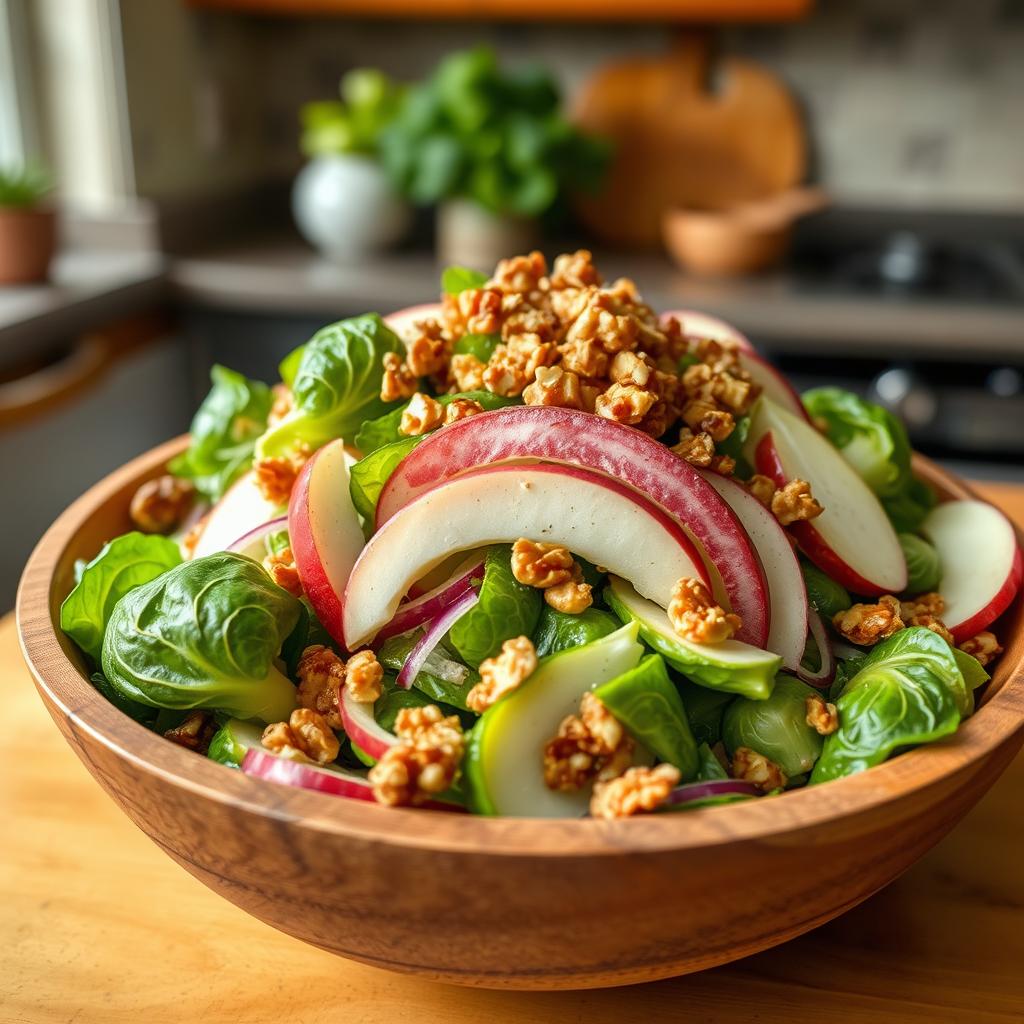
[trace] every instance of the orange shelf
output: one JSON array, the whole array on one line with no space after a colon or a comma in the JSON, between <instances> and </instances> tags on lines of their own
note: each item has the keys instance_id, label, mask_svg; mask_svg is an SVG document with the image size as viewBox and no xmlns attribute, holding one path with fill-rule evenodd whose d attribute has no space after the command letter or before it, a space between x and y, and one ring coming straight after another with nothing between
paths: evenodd
<instances>
[{"instance_id":1,"label":"orange shelf","mask_svg":"<svg viewBox=\"0 0 1024 1024\"><path fill-rule=\"evenodd\" d=\"M813 6L813 0L186 0L190 7L274 15L317 16L329 15L369 17L434 19L485 19L539 21L669 21L710 22L743 21L747 22L792 20L805 16Z\"/></svg>"}]
</instances>

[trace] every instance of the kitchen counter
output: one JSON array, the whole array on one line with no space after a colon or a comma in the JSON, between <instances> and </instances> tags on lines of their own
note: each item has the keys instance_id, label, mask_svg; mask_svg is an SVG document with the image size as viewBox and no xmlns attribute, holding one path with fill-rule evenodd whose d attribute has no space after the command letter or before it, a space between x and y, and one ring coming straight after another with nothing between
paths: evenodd
<instances>
[{"instance_id":1,"label":"kitchen counter","mask_svg":"<svg viewBox=\"0 0 1024 1024\"><path fill-rule=\"evenodd\" d=\"M389 973L342 960L275 931L215 895L173 863L119 812L64 744L36 695L18 651L13 616L0 620L0 690L4 695L4 741L0 748L0 818L5 824L0 856L0 1018L4 1023L176 1024L180 1021L327 1024L340 1020L372 1024L415 1022L540 1024L556 1020L624 1024L666 1021L790 1023L795 1020L886 1024L1020 1021L1024 998L1024 930L1020 926L1024 895L1021 854L1024 849L1024 754L953 833L890 887L842 917L790 943L726 967L669 981L604 991L522 994L462 989ZM1024 523L1024 489L983 485L984 493Z\"/></svg>"}]
</instances>

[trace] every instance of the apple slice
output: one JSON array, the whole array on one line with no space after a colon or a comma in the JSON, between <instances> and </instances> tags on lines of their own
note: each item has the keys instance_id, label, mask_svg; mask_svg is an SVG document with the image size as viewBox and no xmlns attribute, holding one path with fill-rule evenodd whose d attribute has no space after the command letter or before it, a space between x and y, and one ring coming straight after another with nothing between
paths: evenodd
<instances>
[{"instance_id":1,"label":"apple slice","mask_svg":"<svg viewBox=\"0 0 1024 1024\"><path fill-rule=\"evenodd\" d=\"M490 465L444 482L401 509L369 540L352 571L344 595L342 619L346 647L352 650L371 640L392 617L411 584L451 553L496 543L510 543L521 537L560 544L589 561L630 579L642 594L666 607L676 580L686 575L710 583L699 554L677 522L648 500L616 480L571 465Z\"/></svg>"},{"instance_id":2,"label":"apple slice","mask_svg":"<svg viewBox=\"0 0 1024 1024\"><path fill-rule=\"evenodd\" d=\"M323 447L305 464L293 488L288 511L288 527L292 550L301 583L316 614L333 638L341 642L341 603L338 595L343 593L351 570L364 546L364 539L358 516L351 500L349 488L349 458L342 441L336 440Z\"/></svg>"},{"instance_id":3,"label":"apple slice","mask_svg":"<svg viewBox=\"0 0 1024 1024\"><path fill-rule=\"evenodd\" d=\"M376 760L380 759L389 748L397 744L398 740L394 734L387 731L376 722L374 715L374 702L358 702L352 697L347 688L343 687L341 693L340 710L344 731L351 741Z\"/></svg>"},{"instance_id":4,"label":"apple slice","mask_svg":"<svg viewBox=\"0 0 1024 1024\"><path fill-rule=\"evenodd\" d=\"M257 486L254 473L249 471L231 485L207 516L192 554L192 558L199 558L226 550L233 544L252 530L268 522L280 514L280 507L265 499Z\"/></svg>"},{"instance_id":5,"label":"apple slice","mask_svg":"<svg viewBox=\"0 0 1024 1024\"><path fill-rule=\"evenodd\" d=\"M745 449L748 460L780 487L796 477L807 481L825 511L814 520L794 522L788 529L806 555L824 572L857 594L875 596L903 591L907 582L907 568L897 535L876 496L836 449L811 424L764 398L755 407Z\"/></svg>"},{"instance_id":6,"label":"apple slice","mask_svg":"<svg viewBox=\"0 0 1024 1024\"><path fill-rule=\"evenodd\" d=\"M539 406L511 407L466 418L428 436L399 464L383 488L377 506L376 524L378 529L419 495L468 469L503 463L532 460L578 466L622 481L652 500L676 519L699 544L721 578L728 602L744 623L739 638L755 646L763 646L769 634L768 588L754 547L734 513L695 469L664 446L636 429L580 411Z\"/></svg>"},{"instance_id":7,"label":"apple slice","mask_svg":"<svg viewBox=\"0 0 1024 1024\"><path fill-rule=\"evenodd\" d=\"M736 514L757 550L768 585L770 613L770 629L764 648L782 657L784 667L798 672L807 640L808 626L808 604L804 582L791 540L772 513L768 510L748 491L734 480L712 472L699 471L706 481L711 484Z\"/></svg>"},{"instance_id":8,"label":"apple slice","mask_svg":"<svg viewBox=\"0 0 1024 1024\"><path fill-rule=\"evenodd\" d=\"M246 753L241 767L244 774L269 781L337 796L373 802L374 798L370 783L363 777L347 771L337 766L327 767L280 757L264 749L251 748Z\"/></svg>"},{"instance_id":9,"label":"apple slice","mask_svg":"<svg viewBox=\"0 0 1024 1024\"><path fill-rule=\"evenodd\" d=\"M427 319L438 319L442 313L442 307L440 303L427 303L405 308L389 314L383 318L388 327L398 335L401 340L406 341L411 332L415 322Z\"/></svg>"},{"instance_id":10,"label":"apple slice","mask_svg":"<svg viewBox=\"0 0 1024 1024\"><path fill-rule=\"evenodd\" d=\"M754 347L747 337L726 321L712 315L692 309L677 309L664 312L661 317L662 322L671 317L676 318L681 324L684 335L689 338L713 339L730 345L734 345L748 351L752 351Z\"/></svg>"},{"instance_id":11,"label":"apple slice","mask_svg":"<svg viewBox=\"0 0 1024 1024\"><path fill-rule=\"evenodd\" d=\"M1024 560L1012 525L1003 513L990 504L975 500L959 500L938 505L928 516L922 526L922 533L937 549L942 570L940 591L946 603L942 618L958 644L987 628L1007 608L1019 589L1024 575Z\"/></svg>"}]
</instances>

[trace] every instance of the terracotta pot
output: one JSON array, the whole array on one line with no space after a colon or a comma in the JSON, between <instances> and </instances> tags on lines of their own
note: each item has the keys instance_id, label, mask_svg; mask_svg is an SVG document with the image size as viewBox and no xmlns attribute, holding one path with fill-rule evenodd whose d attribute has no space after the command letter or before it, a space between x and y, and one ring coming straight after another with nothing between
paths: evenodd
<instances>
[{"instance_id":1,"label":"terracotta pot","mask_svg":"<svg viewBox=\"0 0 1024 1024\"><path fill-rule=\"evenodd\" d=\"M45 280L56 246L56 211L49 207L22 208L18 207L0 207L0 284L21 284Z\"/></svg>"},{"instance_id":2,"label":"terracotta pot","mask_svg":"<svg viewBox=\"0 0 1024 1024\"><path fill-rule=\"evenodd\" d=\"M437 253L439 262L447 265L458 264L489 272L500 259L528 252L535 247L539 233L536 221L528 218L494 214L471 200L453 199L440 205L437 214Z\"/></svg>"}]
</instances>

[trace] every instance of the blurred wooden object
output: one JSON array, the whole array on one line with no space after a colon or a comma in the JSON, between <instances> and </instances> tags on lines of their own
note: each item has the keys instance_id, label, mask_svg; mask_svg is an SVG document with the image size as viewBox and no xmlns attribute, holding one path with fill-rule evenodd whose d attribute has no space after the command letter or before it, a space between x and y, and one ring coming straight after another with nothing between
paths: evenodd
<instances>
[{"instance_id":1,"label":"blurred wooden object","mask_svg":"<svg viewBox=\"0 0 1024 1024\"><path fill-rule=\"evenodd\" d=\"M713 61L709 36L696 33L681 34L672 50L663 56L630 58L603 68L585 88L576 108L576 121L584 128L614 141L617 150L607 183L599 195L579 200L580 214L594 232L610 243L633 246L659 245L663 213L675 207L717 211L784 192L802 181L806 167L806 138L801 113L792 95L775 75L755 63L734 56Z\"/></svg>"},{"instance_id":2,"label":"blurred wooden object","mask_svg":"<svg viewBox=\"0 0 1024 1024\"><path fill-rule=\"evenodd\" d=\"M813 6L813 0L635 0L625 4L617 0L185 0L190 6L253 13L312 16L343 15L429 19L475 19L530 20L632 21L757 22L793 20L807 15Z\"/></svg>"}]
</instances>

